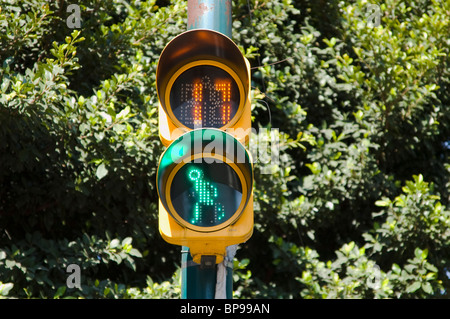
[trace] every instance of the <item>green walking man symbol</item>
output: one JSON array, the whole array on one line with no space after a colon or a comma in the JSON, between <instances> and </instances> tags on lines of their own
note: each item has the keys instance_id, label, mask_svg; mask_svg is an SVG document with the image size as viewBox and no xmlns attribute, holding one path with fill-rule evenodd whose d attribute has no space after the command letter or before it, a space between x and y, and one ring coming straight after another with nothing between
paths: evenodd
<instances>
[{"instance_id":1,"label":"green walking man symbol","mask_svg":"<svg viewBox=\"0 0 450 319\"><path fill-rule=\"evenodd\" d=\"M193 217L190 222L193 224L197 224L202 222L208 216L204 216L207 212L213 210L213 218L213 222L216 223L223 219L225 215L224 208L222 204L217 201L218 193L217 187L213 185L210 181L205 180L203 177L204 176L203 171L197 168L192 168L188 173L188 177L194 184L197 201L194 206L194 212Z\"/></svg>"}]
</instances>

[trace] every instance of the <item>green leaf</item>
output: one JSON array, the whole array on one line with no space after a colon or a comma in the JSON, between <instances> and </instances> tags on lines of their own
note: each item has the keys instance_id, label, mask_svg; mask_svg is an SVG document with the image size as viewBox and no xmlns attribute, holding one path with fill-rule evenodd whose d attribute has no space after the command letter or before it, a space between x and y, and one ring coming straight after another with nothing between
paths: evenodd
<instances>
[{"instance_id":1,"label":"green leaf","mask_svg":"<svg viewBox=\"0 0 450 319\"><path fill-rule=\"evenodd\" d=\"M421 256L423 260L427 258L428 254L428 249L424 249L422 252Z\"/></svg>"},{"instance_id":2,"label":"green leaf","mask_svg":"<svg viewBox=\"0 0 450 319\"><path fill-rule=\"evenodd\" d=\"M309 168L314 175L316 175L320 173L321 171L321 167L319 163L315 162L311 164L308 163L304 165Z\"/></svg>"},{"instance_id":3,"label":"green leaf","mask_svg":"<svg viewBox=\"0 0 450 319\"><path fill-rule=\"evenodd\" d=\"M423 291L428 294L433 294L433 290L431 284L428 282L424 282L421 286Z\"/></svg>"},{"instance_id":4,"label":"green leaf","mask_svg":"<svg viewBox=\"0 0 450 319\"><path fill-rule=\"evenodd\" d=\"M57 299L64 295L64 294L66 290L66 286L60 286L57 290L53 298L56 299Z\"/></svg>"},{"instance_id":5,"label":"green leaf","mask_svg":"<svg viewBox=\"0 0 450 319\"><path fill-rule=\"evenodd\" d=\"M428 249L421 250L420 248L416 248L414 252L416 258L421 260L425 260L427 258L428 254Z\"/></svg>"},{"instance_id":6,"label":"green leaf","mask_svg":"<svg viewBox=\"0 0 450 319\"><path fill-rule=\"evenodd\" d=\"M130 112L130 107L128 106L126 107L121 111L117 114L117 119L122 119L126 118L126 117Z\"/></svg>"},{"instance_id":7,"label":"green leaf","mask_svg":"<svg viewBox=\"0 0 450 319\"><path fill-rule=\"evenodd\" d=\"M99 180L105 177L108 173L108 171L104 163L103 163L98 166L96 171L96 175Z\"/></svg>"},{"instance_id":8,"label":"green leaf","mask_svg":"<svg viewBox=\"0 0 450 319\"><path fill-rule=\"evenodd\" d=\"M421 283L417 281L407 287L406 290L407 293L412 293L416 291L421 287Z\"/></svg>"},{"instance_id":9,"label":"green leaf","mask_svg":"<svg viewBox=\"0 0 450 319\"><path fill-rule=\"evenodd\" d=\"M12 283L4 283L0 282L0 296L6 296L8 295L10 290L13 288L14 284Z\"/></svg>"},{"instance_id":10,"label":"green leaf","mask_svg":"<svg viewBox=\"0 0 450 319\"><path fill-rule=\"evenodd\" d=\"M141 258L143 257L141 253L137 250L138 249L133 248L129 251L129 255L132 256L136 257Z\"/></svg>"},{"instance_id":11,"label":"green leaf","mask_svg":"<svg viewBox=\"0 0 450 319\"><path fill-rule=\"evenodd\" d=\"M109 247L110 248L117 248L120 244L120 243L119 239L114 239L110 242Z\"/></svg>"},{"instance_id":12,"label":"green leaf","mask_svg":"<svg viewBox=\"0 0 450 319\"><path fill-rule=\"evenodd\" d=\"M389 206L391 202L389 201L391 200L377 200L375 203L376 206L381 207L385 207Z\"/></svg>"},{"instance_id":13,"label":"green leaf","mask_svg":"<svg viewBox=\"0 0 450 319\"><path fill-rule=\"evenodd\" d=\"M399 267L400 266L394 263L392 266L392 271L397 274L400 274L401 272L401 268Z\"/></svg>"},{"instance_id":14,"label":"green leaf","mask_svg":"<svg viewBox=\"0 0 450 319\"><path fill-rule=\"evenodd\" d=\"M127 238L123 239L121 245L122 243L122 247L127 246L125 245L130 245L132 242L132 237L125 237Z\"/></svg>"}]
</instances>

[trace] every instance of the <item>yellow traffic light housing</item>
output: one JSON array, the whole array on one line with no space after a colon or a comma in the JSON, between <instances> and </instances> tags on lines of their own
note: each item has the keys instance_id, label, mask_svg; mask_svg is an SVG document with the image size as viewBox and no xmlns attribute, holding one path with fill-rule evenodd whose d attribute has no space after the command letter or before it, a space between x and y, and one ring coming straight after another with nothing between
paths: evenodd
<instances>
[{"instance_id":1,"label":"yellow traffic light housing","mask_svg":"<svg viewBox=\"0 0 450 319\"><path fill-rule=\"evenodd\" d=\"M215 129L197 129L183 135L173 142L166 150L161 157L157 174L157 188L159 196L159 226L162 237L170 243L189 247L194 261L200 263L201 256L207 255L216 257L216 263L220 263L223 259L227 246L244 242L252 235L253 227L253 170L250 155L242 144L226 132Z\"/></svg>"},{"instance_id":2,"label":"yellow traffic light housing","mask_svg":"<svg viewBox=\"0 0 450 319\"><path fill-rule=\"evenodd\" d=\"M243 144L248 144L251 125L250 108L250 65L233 41L221 33L215 31L203 29L196 29L182 33L167 44L160 57L156 73L156 81L157 91L160 103L159 110L159 132L162 143L166 146L183 134L197 128L206 127L215 128L228 131Z\"/></svg>"},{"instance_id":3,"label":"yellow traffic light housing","mask_svg":"<svg viewBox=\"0 0 450 319\"><path fill-rule=\"evenodd\" d=\"M161 157L157 173L157 189L159 197L159 227L162 237L169 243L189 247L194 262L199 263L203 257L211 257L219 264L226 253L226 247L244 242L250 238L253 230L253 172L251 158L244 146L248 144L251 128L250 75L250 65L233 41L221 33L206 29L196 29L182 33L169 42L161 54L156 71L156 84L159 101L159 134L162 142L167 148Z\"/></svg>"}]
</instances>

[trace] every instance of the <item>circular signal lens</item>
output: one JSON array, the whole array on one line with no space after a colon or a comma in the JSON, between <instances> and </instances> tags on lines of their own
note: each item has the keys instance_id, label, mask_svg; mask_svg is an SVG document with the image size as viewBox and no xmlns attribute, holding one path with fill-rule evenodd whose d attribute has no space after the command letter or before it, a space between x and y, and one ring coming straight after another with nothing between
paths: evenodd
<instances>
[{"instance_id":1,"label":"circular signal lens","mask_svg":"<svg viewBox=\"0 0 450 319\"><path fill-rule=\"evenodd\" d=\"M191 162L184 165L178 170L173 179L170 192L171 200L173 207L181 218L185 221L195 226L206 227L216 226L225 222L235 214L241 204L242 198L242 186L238 174L227 164L216 159L214 163L195 163Z\"/></svg>"},{"instance_id":2,"label":"circular signal lens","mask_svg":"<svg viewBox=\"0 0 450 319\"><path fill-rule=\"evenodd\" d=\"M170 104L172 112L179 122L189 128L193 129L203 127L220 128L228 124L234 117L239 109L240 101L240 93L239 88L234 78L228 72L221 68L211 65L197 65L186 70L179 75L174 82L170 90Z\"/></svg>"}]
</instances>

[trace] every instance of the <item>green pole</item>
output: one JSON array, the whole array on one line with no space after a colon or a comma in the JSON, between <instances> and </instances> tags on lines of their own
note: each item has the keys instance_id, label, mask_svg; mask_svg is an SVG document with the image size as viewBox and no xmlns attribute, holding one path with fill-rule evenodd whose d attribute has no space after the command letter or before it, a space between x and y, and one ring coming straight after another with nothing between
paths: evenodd
<instances>
[{"instance_id":1,"label":"green pole","mask_svg":"<svg viewBox=\"0 0 450 319\"><path fill-rule=\"evenodd\" d=\"M232 26L231 9L232 7L231 0L188 0L188 22L187 26L188 30L197 29L208 29L219 32L231 38L232 36Z\"/></svg>"},{"instance_id":2,"label":"green pole","mask_svg":"<svg viewBox=\"0 0 450 319\"><path fill-rule=\"evenodd\" d=\"M215 299L216 272L216 267L204 268L202 269L200 265L193 262L190 252L188 247L182 246L182 268L181 299Z\"/></svg>"},{"instance_id":3,"label":"green pole","mask_svg":"<svg viewBox=\"0 0 450 319\"><path fill-rule=\"evenodd\" d=\"M231 0L188 0L188 19L187 30L198 29L208 29L219 32L231 38L232 36ZM182 246L182 271L181 294L181 299L214 299L217 279L217 266L201 268L201 265L194 263L188 247ZM226 299L232 299L232 262L225 262L226 268Z\"/></svg>"}]
</instances>

